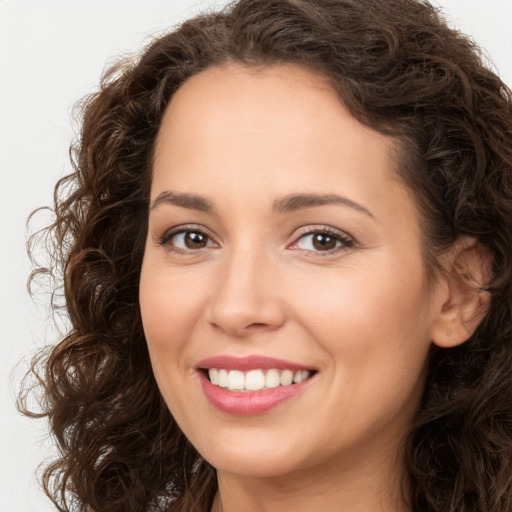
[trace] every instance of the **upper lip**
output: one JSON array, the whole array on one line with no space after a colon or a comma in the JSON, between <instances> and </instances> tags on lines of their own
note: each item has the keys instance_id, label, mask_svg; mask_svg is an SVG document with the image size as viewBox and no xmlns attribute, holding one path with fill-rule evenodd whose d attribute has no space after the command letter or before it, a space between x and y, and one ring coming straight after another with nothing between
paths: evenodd
<instances>
[{"instance_id":1,"label":"upper lip","mask_svg":"<svg viewBox=\"0 0 512 512\"><path fill-rule=\"evenodd\" d=\"M288 369L296 371L303 370L311 370L313 369L304 365L280 359L264 356L256 356L256 355L241 357L236 357L225 355L221 355L206 358L200 361L197 366L198 369L207 369L214 368L221 369L246 371L258 369Z\"/></svg>"}]
</instances>

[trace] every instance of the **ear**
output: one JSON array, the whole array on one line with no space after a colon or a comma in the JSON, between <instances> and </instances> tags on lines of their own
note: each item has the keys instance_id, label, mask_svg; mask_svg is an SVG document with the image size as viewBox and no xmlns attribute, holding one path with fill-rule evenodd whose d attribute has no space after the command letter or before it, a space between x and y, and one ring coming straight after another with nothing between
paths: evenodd
<instances>
[{"instance_id":1,"label":"ear","mask_svg":"<svg viewBox=\"0 0 512 512\"><path fill-rule=\"evenodd\" d=\"M436 316L432 325L431 339L434 344L440 347L447 348L454 347L463 343L469 339L485 316L490 306L490 293L486 290L492 274L492 257L489 251L475 239L471 237L461 237L453 245L450 250L441 257L443 270L439 280L437 293L435 301L435 312Z\"/></svg>"}]
</instances>

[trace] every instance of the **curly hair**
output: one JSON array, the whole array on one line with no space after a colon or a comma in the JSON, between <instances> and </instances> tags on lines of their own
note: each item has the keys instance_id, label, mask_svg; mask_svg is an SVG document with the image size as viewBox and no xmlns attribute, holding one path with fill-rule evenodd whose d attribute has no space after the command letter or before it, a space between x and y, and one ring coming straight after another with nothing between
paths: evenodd
<instances>
[{"instance_id":1,"label":"curly hair","mask_svg":"<svg viewBox=\"0 0 512 512\"><path fill-rule=\"evenodd\" d=\"M72 148L74 172L60 181L55 190L55 220L45 231L52 241L53 273L61 274L71 330L51 351L40 356L33 367L45 390L42 405L61 453L58 459L47 467L43 479L46 491L60 511L208 511L216 491L216 471L200 457L177 426L161 396L153 376L142 327L138 301L138 284L146 234L153 151L162 116L175 91L190 77L203 70L229 62L256 67L290 62L326 76L354 117L379 132L396 137L400 144L399 172L420 205L427 265L435 273L437 257L461 235L474 236L493 256L493 277L487 289L492 293L491 309L472 337L458 348L432 350L422 404L404 442L408 474L407 501L415 512L509 512L512 508L512 133L512 96L509 88L483 62L478 48L470 39L449 28L439 12L424 0L241 0L219 11L196 17L151 43L138 59L120 62L104 74L99 91L81 103L82 127L78 143Z\"/></svg>"}]
</instances>

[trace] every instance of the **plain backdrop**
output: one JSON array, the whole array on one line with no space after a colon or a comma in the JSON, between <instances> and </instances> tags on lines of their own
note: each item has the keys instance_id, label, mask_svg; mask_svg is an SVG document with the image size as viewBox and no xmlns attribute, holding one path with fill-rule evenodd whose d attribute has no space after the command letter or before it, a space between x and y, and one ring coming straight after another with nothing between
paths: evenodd
<instances>
[{"instance_id":1,"label":"plain backdrop","mask_svg":"<svg viewBox=\"0 0 512 512\"><path fill-rule=\"evenodd\" d=\"M0 0L0 273L0 315L2 330L0 341L0 512L47 512L55 509L37 486L38 465L53 452L47 438L44 420L30 420L19 415L14 407L14 398L31 354L39 347L56 341L58 335L48 319L47 295L41 294L32 301L25 288L30 266L25 249L27 216L37 207L51 204L53 187L57 179L70 171L68 148L74 136L74 128L71 118L72 106L80 97L95 90L104 66L119 54L134 52L156 35L199 12L226 3L221 0L34 0ZM483 47L506 82L512 85L512 0L437 0L454 26L469 34Z\"/></svg>"}]
</instances>

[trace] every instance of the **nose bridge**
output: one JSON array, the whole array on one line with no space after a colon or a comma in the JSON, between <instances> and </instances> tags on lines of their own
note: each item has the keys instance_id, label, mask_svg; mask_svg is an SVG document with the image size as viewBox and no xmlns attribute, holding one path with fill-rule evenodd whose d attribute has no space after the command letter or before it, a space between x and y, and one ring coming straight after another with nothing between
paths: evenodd
<instances>
[{"instance_id":1,"label":"nose bridge","mask_svg":"<svg viewBox=\"0 0 512 512\"><path fill-rule=\"evenodd\" d=\"M269 330L276 329L284 320L284 315L275 284L275 279L277 271L275 259L272 258L264 244L253 239L246 239L226 250L219 267L219 274L210 307L210 321L217 327L233 335L242 336L257 330Z\"/></svg>"}]
</instances>

